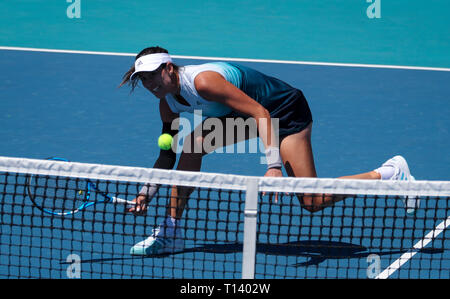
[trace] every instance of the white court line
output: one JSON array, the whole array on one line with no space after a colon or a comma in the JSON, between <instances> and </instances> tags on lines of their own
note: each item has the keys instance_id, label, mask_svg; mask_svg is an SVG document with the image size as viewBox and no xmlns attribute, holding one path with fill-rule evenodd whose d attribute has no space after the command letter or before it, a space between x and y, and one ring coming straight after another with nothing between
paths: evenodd
<instances>
[{"instance_id":1,"label":"white court line","mask_svg":"<svg viewBox=\"0 0 450 299\"><path fill-rule=\"evenodd\" d=\"M450 224L450 215L446 220L442 221L435 229L427 234L424 239L416 243L412 249L405 253L398 259L394 262L386 269L375 278L377 279L384 279L388 278L395 272L404 264L409 260L416 255L419 250L426 246L434 239L446 229Z\"/></svg>"},{"instance_id":2,"label":"white court line","mask_svg":"<svg viewBox=\"0 0 450 299\"><path fill-rule=\"evenodd\" d=\"M101 52L87 51L69 50L51 49L37 48L15 47L10 47L0 46L0 50L24 51L35 52L40 52L57 53L78 54L100 55L119 56L134 56L137 55L133 53L129 53L107 52Z\"/></svg>"},{"instance_id":3,"label":"white court line","mask_svg":"<svg viewBox=\"0 0 450 299\"><path fill-rule=\"evenodd\" d=\"M415 70L438 71L450 72L450 68L425 67L417 66L407 66L389 65L367 64L337 63L322 62L302 61L278 60L255 59L239 58L213 57L193 56L171 55L173 58L180 59L205 60L233 61L242 62L270 63L285 64L309 65L326 66L353 67L368 68L377 68L398 69ZM13 47L0 46L0 50L28 51L33 52L65 53L72 54L106 55L111 56L134 56L137 54L135 53L101 52L91 51L65 50L37 48Z\"/></svg>"}]
</instances>

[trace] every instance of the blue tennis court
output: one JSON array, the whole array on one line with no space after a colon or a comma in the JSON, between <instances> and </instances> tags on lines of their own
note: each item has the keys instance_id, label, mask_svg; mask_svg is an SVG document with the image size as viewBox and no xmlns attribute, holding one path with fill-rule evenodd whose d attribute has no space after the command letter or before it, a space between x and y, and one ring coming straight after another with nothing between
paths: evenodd
<instances>
[{"instance_id":1,"label":"blue tennis court","mask_svg":"<svg viewBox=\"0 0 450 299\"><path fill-rule=\"evenodd\" d=\"M100 1L82 4L82 18L69 20L64 12L69 4L52 5L23 1L16 7L10 2L0 4L0 65L3 71L0 75L0 156L42 159L52 156L61 156L77 162L142 167L152 167L159 153L157 142L161 127L157 100L141 87L131 94L128 88L118 88L122 76L134 62L134 58L126 53L134 53L151 44L165 44L177 54L198 56L177 56L174 62L180 66L215 61L207 57L248 57L262 60L244 59L236 62L278 78L304 91L313 115L312 145L319 178L331 178L373 170L390 157L400 154L406 158L416 180L450 181L450 117L450 74L448 18L442 15L447 5L430 2L428 9L417 10L421 1L411 1L409 10L404 11L399 4L384 3L381 20L369 20L365 14L366 1L321 1L322 5L290 1L271 8L269 1L243 3L253 20L246 22L233 1L227 4L211 3L204 7L195 1L188 7L180 0L150 8L143 2L126 6ZM366 278L371 253L380 256L382 270L406 251L379 251L372 248L383 245L362 236L406 236L419 241L449 216L449 199L429 197L421 201L426 208L407 218L394 200L374 207L373 199L349 199L315 216L304 210L295 201L277 205L261 204L259 223L261 230L257 245L255 278L299 277ZM153 273L160 278L190 276L206 268L202 274L214 278L237 278L214 272L213 268L240 269L241 243L242 234L213 236L220 241L231 238L232 243L193 244L191 251L173 256L140 259L126 257L125 246L114 246L115 242L131 245L139 240L121 235L115 237L113 225L104 236L76 234L75 241L53 245L50 236L69 234L63 230L45 232L48 243L30 254L49 256L47 269L55 262L62 268L52 275L64 277L66 267L61 262L70 253L60 248L82 249L84 238L103 238L110 247L103 257L94 247L83 259L95 279L103 270L114 273L115 257L131 271L141 273L164 265L177 269ZM420 251L408 261L414 273L396 272L394 278L449 278L448 230L444 230L431 250ZM204 158L202 172L244 175L264 175L266 166L260 163L261 153L213 153ZM128 232L144 237L164 211L155 211L147 217L125 216ZM166 30L159 28L149 34L136 19L124 18L135 28L131 37L130 30L114 23L120 11L145 17L144 9L151 9L147 27L163 22ZM35 232L31 227L14 232L15 237L0 242L32 244ZM203 217L206 227L215 228L215 221L224 216L208 211ZM173 20L162 20L154 9L174 9ZM275 209L283 216L282 210L287 209L298 216L272 219L269 212ZM295 21L299 23L291 34L298 36L288 47L283 40L289 39L287 31ZM51 52L39 48L92 51L87 54ZM188 23L190 16L198 16L197 20L178 32L173 22ZM360 240L333 237L341 233L361 235ZM185 264L196 256L214 262ZM8 220L32 226L36 225L21 217ZM387 227L388 231L367 231L375 224ZM230 21L220 16L222 11L235 11ZM444 270L440 272L419 271L431 265ZM51 270L35 270L34 275L50 276ZM236 211L243 211L243 202L233 202ZM27 266L34 261L19 259L14 261ZM332 248L332 257L320 249L324 247ZM123 53L103 55L94 54L101 51ZM192 201L192 208L208 203ZM129 277L125 274L116 273L112 278ZM41 34L36 30L40 26L48 31ZM229 32L219 39L216 32ZM305 235L322 236L309 240ZM215 19L215 27L205 29ZM240 217L237 212L232 221L238 221ZM346 230L348 226L357 227L351 232ZM277 264L290 265L280 270ZM33 16L33 8L42 13ZM273 36L273 42L261 36ZM302 61L318 61L326 63L306 63ZM310 221L305 225L302 215ZM231 28L240 24L244 29ZM3 13L18 10L23 13ZM242 230L242 222L235 229Z\"/></svg>"}]
</instances>

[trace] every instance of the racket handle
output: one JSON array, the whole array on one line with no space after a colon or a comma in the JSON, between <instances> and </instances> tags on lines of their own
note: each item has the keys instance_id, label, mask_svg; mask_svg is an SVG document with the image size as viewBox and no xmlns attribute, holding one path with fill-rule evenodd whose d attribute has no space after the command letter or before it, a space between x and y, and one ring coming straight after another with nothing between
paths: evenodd
<instances>
[{"instance_id":1,"label":"racket handle","mask_svg":"<svg viewBox=\"0 0 450 299\"><path fill-rule=\"evenodd\" d=\"M128 208L131 208L135 206L136 204L135 202L126 200L121 198L116 197L112 197L113 201L111 202L116 203L127 205Z\"/></svg>"}]
</instances>

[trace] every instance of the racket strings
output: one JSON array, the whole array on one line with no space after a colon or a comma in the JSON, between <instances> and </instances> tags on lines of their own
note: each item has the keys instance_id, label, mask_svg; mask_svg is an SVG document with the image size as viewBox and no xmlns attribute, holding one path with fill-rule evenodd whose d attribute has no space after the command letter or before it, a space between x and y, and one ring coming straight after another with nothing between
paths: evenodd
<instances>
[{"instance_id":1,"label":"racket strings","mask_svg":"<svg viewBox=\"0 0 450 299\"><path fill-rule=\"evenodd\" d=\"M77 178L66 178L37 175L33 175L29 181L29 190L30 196L37 206L57 214L62 214L71 212L76 210L91 199L88 181Z\"/></svg>"}]
</instances>

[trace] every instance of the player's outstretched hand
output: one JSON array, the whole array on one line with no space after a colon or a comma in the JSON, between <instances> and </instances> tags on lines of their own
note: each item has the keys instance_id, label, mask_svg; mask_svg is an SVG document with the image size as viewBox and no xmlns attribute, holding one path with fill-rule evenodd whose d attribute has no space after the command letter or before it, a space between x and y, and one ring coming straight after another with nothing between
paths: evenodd
<instances>
[{"instance_id":1,"label":"player's outstretched hand","mask_svg":"<svg viewBox=\"0 0 450 299\"><path fill-rule=\"evenodd\" d=\"M137 216L141 216L146 214L148 203L147 199L145 195L139 195L132 201L136 203L136 205L135 206L127 210Z\"/></svg>"},{"instance_id":2,"label":"player's outstretched hand","mask_svg":"<svg viewBox=\"0 0 450 299\"><path fill-rule=\"evenodd\" d=\"M269 168L264 176L267 177L282 177L283 175L281 169L275 168ZM278 201L278 193L275 193L275 203L279 202ZM269 196L271 202L272 202L273 194L274 193L270 193ZM266 192L263 192L263 196L267 195L266 194Z\"/></svg>"}]
</instances>

